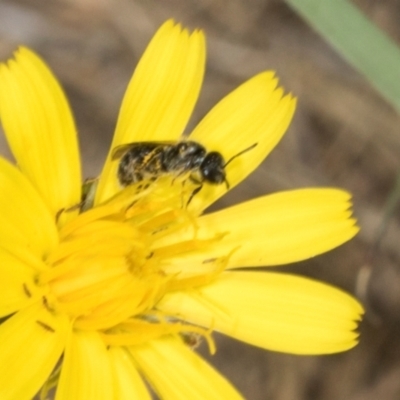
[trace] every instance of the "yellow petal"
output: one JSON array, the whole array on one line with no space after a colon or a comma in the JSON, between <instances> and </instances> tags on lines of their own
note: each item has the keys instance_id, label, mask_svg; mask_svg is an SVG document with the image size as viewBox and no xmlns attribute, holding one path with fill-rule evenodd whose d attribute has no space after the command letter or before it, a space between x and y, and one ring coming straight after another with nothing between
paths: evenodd
<instances>
[{"instance_id":1,"label":"yellow petal","mask_svg":"<svg viewBox=\"0 0 400 400\"><path fill-rule=\"evenodd\" d=\"M204 75L205 59L205 42L203 33L195 30L190 36L187 30L169 20L161 26L151 41L141 59L129 84L122 104L115 134L107 161L100 179L96 200L97 204L108 198L120 189L116 177L118 161L111 162L110 156L114 148L119 145L135 141L153 141L176 140L183 132L198 97Z\"/></svg>"},{"instance_id":2,"label":"yellow petal","mask_svg":"<svg viewBox=\"0 0 400 400\"><path fill-rule=\"evenodd\" d=\"M31 181L43 198L54 217L60 209L71 207L80 201L80 187L81 183L79 155L75 127L67 101L61 88L46 65L32 52L26 48L21 47L15 54L15 60L11 60L6 64L0 65L0 116L8 142L19 166L23 172Z\"/></svg>"},{"instance_id":3,"label":"yellow petal","mask_svg":"<svg viewBox=\"0 0 400 400\"><path fill-rule=\"evenodd\" d=\"M357 344L356 323L363 311L362 306L352 297L337 289L322 283L293 275L264 272L240 272L226 272L212 284L188 293L173 293L164 298L157 308L190 322L214 329L235 338L266 349L295 354L325 354L343 351L351 348Z\"/></svg>"},{"instance_id":4,"label":"yellow petal","mask_svg":"<svg viewBox=\"0 0 400 400\"><path fill-rule=\"evenodd\" d=\"M36 272L34 269L18 258L13 256L6 251L0 248L0 317L7 316L20 309L27 306L27 304L38 298L41 294L36 284L35 285Z\"/></svg>"},{"instance_id":5,"label":"yellow petal","mask_svg":"<svg viewBox=\"0 0 400 400\"><path fill-rule=\"evenodd\" d=\"M215 249L211 249L201 256L196 255L192 258L186 256L184 261L189 265L220 256L227 255L233 252L229 259L227 268L282 265L306 259L328 251L351 239L358 231L354 220L350 218L350 195L346 192L335 189L300 189L291 191L282 192L262 197L213 213L202 216L197 221L197 239L203 239L213 237L218 233L225 234L217 244ZM183 241L193 237L193 230L190 226L185 232L175 234L173 238L166 238L158 242L158 246L166 245L168 240Z\"/></svg>"},{"instance_id":6,"label":"yellow petal","mask_svg":"<svg viewBox=\"0 0 400 400\"><path fill-rule=\"evenodd\" d=\"M62 353L69 328L69 323L66 317L50 313L40 302L19 312L0 325L0 374L1 378L0 395L1 400L31 400L51 373Z\"/></svg>"},{"instance_id":7,"label":"yellow petal","mask_svg":"<svg viewBox=\"0 0 400 400\"><path fill-rule=\"evenodd\" d=\"M118 347L114 347L109 350L110 358L114 372L115 380L117 388L116 397L119 400L133 400L131 399L150 400L152 398L143 381L137 369L133 363L132 357L130 356L128 352Z\"/></svg>"},{"instance_id":8,"label":"yellow petal","mask_svg":"<svg viewBox=\"0 0 400 400\"><path fill-rule=\"evenodd\" d=\"M145 345L129 348L133 357L137 362L139 367L158 395L164 400L226 400L244 399L224 377L214 370L208 363L182 343L179 339L173 338L162 338L164 339L154 340Z\"/></svg>"},{"instance_id":9,"label":"yellow petal","mask_svg":"<svg viewBox=\"0 0 400 400\"><path fill-rule=\"evenodd\" d=\"M205 117L190 135L190 139L200 142L210 151L217 151L222 154L226 162L239 153L253 145L258 144L254 148L236 158L226 167L227 177L230 187L235 186L257 168L282 137L291 121L295 109L296 101L291 95L283 96L282 88L276 88L278 81L274 76L274 72L265 72L255 76L243 84L217 104ZM205 183L202 189L192 200L191 208L202 210L226 192L226 184L214 185Z\"/></svg>"},{"instance_id":10,"label":"yellow petal","mask_svg":"<svg viewBox=\"0 0 400 400\"><path fill-rule=\"evenodd\" d=\"M96 332L73 332L67 344L59 383L56 396L56 400L86 400L90 399L103 400L109 400L114 399L115 390L110 359L105 345Z\"/></svg>"},{"instance_id":11,"label":"yellow petal","mask_svg":"<svg viewBox=\"0 0 400 400\"><path fill-rule=\"evenodd\" d=\"M6 248L15 253L26 253L22 258L28 258L30 254L36 256L38 260L42 259L54 248L58 241L58 235L54 220L48 209L37 192L23 174L16 168L4 159L0 158L0 191L2 194L0 197L0 247Z\"/></svg>"}]
</instances>

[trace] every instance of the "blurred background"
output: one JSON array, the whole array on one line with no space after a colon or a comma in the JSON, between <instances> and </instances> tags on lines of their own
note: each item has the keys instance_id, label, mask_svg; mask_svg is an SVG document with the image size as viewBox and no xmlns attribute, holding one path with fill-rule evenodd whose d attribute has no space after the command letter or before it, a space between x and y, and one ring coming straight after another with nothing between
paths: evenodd
<instances>
[{"instance_id":1,"label":"blurred background","mask_svg":"<svg viewBox=\"0 0 400 400\"><path fill-rule=\"evenodd\" d=\"M191 123L195 124L219 99L248 78L265 69L276 70L283 86L300 98L293 124L282 141L258 170L214 206L221 207L260 195L286 189L313 186L333 186L343 188L353 193L356 213L362 230L356 239L337 249L315 259L278 269L314 277L333 284L357 295L366 304L367 312L361 327L361 342L353 351L333 356L301 357L268 352L217 335L218 354L209 358L206 347L199 349L250 400L338 400L400 399L400 221L398 207L385 219L400 165L400 116L371 86L368 81L351 66L283 1L265 0L0 0L0 60L6 60L20 43L29 46L41 55L51 67L67 92L79 129L85 177L97 177L110 143L124 90L138 60L156 29L170 17L191 28L202 28L206 32L208 48L207 72L200 99ZM355 4L400 46L400 2L396 0L356 0ZM1 137L0 148L3 155L9 156L5 141Z\"/></svg>"}]
</instances>

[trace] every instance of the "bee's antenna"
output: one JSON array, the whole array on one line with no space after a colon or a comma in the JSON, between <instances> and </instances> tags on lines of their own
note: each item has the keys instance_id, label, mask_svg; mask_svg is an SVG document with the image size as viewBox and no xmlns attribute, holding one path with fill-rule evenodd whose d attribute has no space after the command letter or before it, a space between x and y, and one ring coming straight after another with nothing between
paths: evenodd
<instances>
[{"instance_id":1,"label":"bee's antenna","mask_svg":"<svg viewBox=\"0 0 400 400\"><path fill-rule=\"evenodd\" d=\"M226 185L226 189L229 190L230 189L230 185L227 179L224 180L224 181Z\"/></svg>"},{"instance_id":2,"label":"bee's antenna","mask_svg":"<svg viewBox=\"0 0 400 400\"><path fill-rule=\"evenodd\" d=\"M258 143L254 143L254 144L238 153L230 158L224 165L225 168L231 161L232 161L236 158L245 153L251 150L258 145ZM226 184L229 186L228 182L226 180Z\"/></svg>"}]
</instances>

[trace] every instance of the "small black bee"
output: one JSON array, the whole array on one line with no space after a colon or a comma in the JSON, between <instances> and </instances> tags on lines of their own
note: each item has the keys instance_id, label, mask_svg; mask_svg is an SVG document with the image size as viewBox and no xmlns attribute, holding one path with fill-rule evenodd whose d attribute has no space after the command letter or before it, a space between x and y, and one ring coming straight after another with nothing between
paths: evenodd
<instances>
[{"instance_id":1,"label":"small black bee","mask_svg":"<svg viewBox=\"0 0 400 400\"><path fill-rule=\"evenodd\" d=\"M258 144L256 143L235 155L225 162L223 156L217 151L207 152L206 148L197 142L188 140L189 141L173 141L135 142L119 146L114 149L112 155L112 160L120 160L117 177L120 183L124 187L137 182L147 179L154 180L158 177L165 175L179 176L190 172L189 179L200 186L192 192L187 205L192 199L201 189L204 182L217 185L224 183L229 190L229 185L226 175L225 167L235 158L252 149Z\"/></svg>"}]
</instances>

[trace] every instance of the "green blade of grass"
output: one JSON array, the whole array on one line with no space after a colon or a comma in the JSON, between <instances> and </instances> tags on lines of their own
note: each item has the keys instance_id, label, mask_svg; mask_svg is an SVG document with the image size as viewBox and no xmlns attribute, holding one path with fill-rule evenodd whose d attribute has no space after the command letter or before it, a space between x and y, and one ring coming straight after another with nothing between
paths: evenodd
<instances>
[{"instance_id":1,"label":"green blade of grass","mask_svg":"<svg viewBox=\"0 0 400 400\"><path fill-rule=\"evenodd\" d=\"M294 9L329 42L335 47L337 51L368 79L371 84L400 112L400 51L396 44L371 22L352 4L345 0L285 0Z\"/></svg>"}]
</instances>

